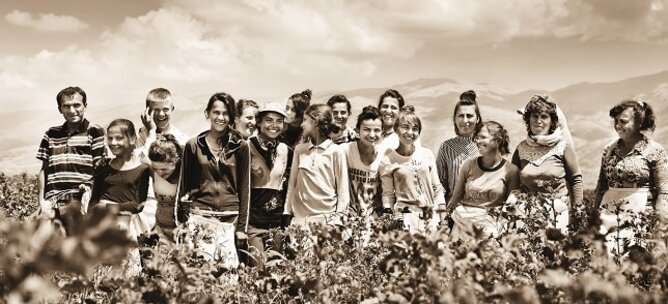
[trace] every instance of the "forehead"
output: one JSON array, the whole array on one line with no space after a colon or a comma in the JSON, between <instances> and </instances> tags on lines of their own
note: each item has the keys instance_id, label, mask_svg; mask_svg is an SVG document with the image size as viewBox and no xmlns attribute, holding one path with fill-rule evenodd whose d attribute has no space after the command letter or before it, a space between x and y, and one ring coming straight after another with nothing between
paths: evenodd
<instances>
[{"instance_id":1,"label":"forehead","mask_svg":"<svg viewBox=\"0 0 668 304\"><path fill-rule=\"evenodd\" d=\"M65 96L62 101L61 104L62 105L69 105L82 104L83 106L83 97L78 93L73 94L75 95L69 96Z\"/></svg>"},{"instance_id":2,"label":"forehead","mask_svg":"<svg viewBox=\"0 0 668 304\"><path fill-rule=\"evenodd\" d=\"M263 120L270 120L268 119L275 120L279 120L284 118L283 116L277 113L271 112L269 112L264 115Z\"/></svg>"},{"instance_id":3,"label":"forehead","mask_svg":"<svg viewBox=\"0 0 668 304\"><path fill-rule=\"evenodd\" d=\"M109 127L107 131L107 135L110 136L123 136L124 134L122 131L122 127L119 125L114 125L116 126Z\"/></svg>"},{"instance_id":4,"label":"forehead","mask_svg":"<svg viewBox=\"0 0 668 304\"><path fill-rule=\"evenodd\" d=\"M382 128L382 121L379 119L365 119L367 120L363 120L360 125L361 128Z\"/></svg>"},{"instance_id":5,"label":"forehead","mask_svg":"<svg viewBox=\"0 0 668 304\"><path fill-rule=\"evenodd\" d=\"M242 116L244 116L255 115L258 111L258 109L252 106L245 106L242 112Z\"/></svg>"},{"instance_id":6,"label":"forehead","mask_svg":"<svg viewBox=\"0 0 668 304\"><path fill-rule=\"evenodd\" d=\"M486 137L490 136L490 134L489 130L487 126L482 126L479 131L477 135L478 136L486 136Z\"/></svg>"},{"instance_id":7,"label":"forehead","mask_svg":"<svg viewBox=\"0 0 668 304\"><path fill-rule=\"evenodd\" d=\"M381 104L381 106L386 106L384 105L390 106L394 106L398 108L399 106L399 100L393 97L388 96L384 98Z\"/></svg>"},{"instance_id":8,"label":"forehead","mask_svg":"<svg viewBox=\"0 0 668 304\"><path fill-rule=\"evenodd\" d=\"M620 113L617 117L620 118L633 119L635 113L633 108L632 107L628 107L621 112Z\"/></svg>"},{"instance_id":9,"label":"forehead","mask_svg":"<svg viewBox=\"0 0 668 304\"><path fill-rule=\"evenodd\" d=\"M227 108L223 102L219 100L217 100L213 102L210 112L211 111L216 111L223 112L227 112Z\"/></svg>"},{"instance_id":10,"label":"forehead","mask_svg":"<svg viewBox=\"0 0 668 304\"><path fill-rule=\"evenodd\" d=\"M458 107L457 114L476 114L474 105L462 105Z\"/></svg>"},{"instance_id":11,"label":"forehead","mask_svg":"<svg viewBox=\"0 0 668 304\"><path fill-rule=\"evenodd\" d=\"M335 111L347 111L347 104L344 102L338 102L333 104L332 105L332 110Z\"/></svg>"},{"instance_id":12,"label":"forehead","mask_svg":"<svg viewBox=\"0 0 668 304\"><path fill-rule=\"evenodd\" d=\"M152 108L172 108L173 106L171 99L159 100L150 100L149 98L149 106Z\"/></svg>"}]
</instances>

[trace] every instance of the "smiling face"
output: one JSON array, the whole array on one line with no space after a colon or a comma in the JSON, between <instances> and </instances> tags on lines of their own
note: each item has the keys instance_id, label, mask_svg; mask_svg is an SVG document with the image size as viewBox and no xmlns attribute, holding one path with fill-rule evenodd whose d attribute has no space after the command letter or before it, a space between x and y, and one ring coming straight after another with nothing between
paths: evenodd
<instances>
[{"instance_id":1,"label":"smiling face","mask_svg":"<svg viewBox=\"0 0 668 304\"><path fill-rule=\"evenodd\" d=\"M318 136L319 131L315 120L311 117L309 115L305 115L303 121L301 125L302 131L303 129L302 134L304 137L310 137L314 138Z\"/></svg>"},{"instance_id":2,"label":"smiling face","mask_svg":"<svg viewBox=\"0 0 668 304\"><path fill-rule=\"evenodd\" d=\"M270 112L263 116L259 122L259 133L261 137L265 140L273 140L279 137L283 131L284 127L284 117L278 113Z\"/></svg>"},{"instance_id":3,"label":"smiling face","mask_svg":"<svg viewBox=\"0 0 668 304\"><path fill-rule=\"evenodd\" d=\"M176 169L176 165L174 162L166 161L160 161L162 162L155 161L151 161L151 166L154 172L158 175L164 179L168 179L174 172Z\"/></svg>"},{"instance_id":4,"label":"smiling face","mask_svg":"<svg viewBox=\"0 0 668 304\"><path fill-rule=\"evenodd\" d=\"M382 121L379 119L369 119L362 121L357 131L359 135L359 142L367 146L374 146L381 143L383 138L382 131Z\"/></svg>"},{"instance_id":5,"label":"smiling face","mask_svg":"<svg viewBox=\"0 0 668 304\"><path fill-rule=\"evenodd\" d=\"M384 98L379 109L381 114L383 117L384 126L391 128L394 124L400 109L398 99L389 96Z\"/></svg>"},{"instance_id":6,"label":"smiling face","mask_svg":"<svg viewBox=\"0 0 668 304\"><path fill-rule=\"evenodd\" d=\"M634 108L628 107L618 115L614 119L614 124L615 130L623 141L640 135L640 131L637 124L635 120L635 115Z\"/></svg>"},{"instance_id":7,"label":"smiling face","mask_svg":"<svg viewBox=\"0 0 668 304\"><path fill-rule=\"evenodd\" d=\"M173 104L170 98L163 100L149 100L149 106L153 113L153 119L156 125L158 133L168 129L170 124L171 115L174 108Z\"/></svg>"},{"instance_id":8,"label":"smiling face","mask_svg":"<svg viewBox=\"0 0 668 304\"><path fill-rule=\"evenodd\" d=\"M551 123L551 115L547 112L543 111L541 112L531 113L529 120L529 124L532 135L545 135L549 134Z\"/></svg>"},{"instance_id":9,"label":"smiling face","mask_svg":"<svg viewBox=\"0 0 668 304\"><path fill-rule=\"evenodd\" d=\"M490 155L498 153L498 146L494 138L486 126L483 126L478 133L475 138L475 142L481 155Z\"/></svg>"},{"instance_id":10,"label":"smiling face","mask_svg":"<svg viewBox=\"0 0 668 304\"><path fill-rule=\"evenodd\" d=\"M246 139L251 136L256 129L256 122L255 117L258 111L258 109L252 106L246 106L240 116L237 120L235 129L241 134L244 139Z\"/></svg>"},{"instance_id":11,"label":"smiling face","mask_svg":"<svg viewBox=\"0 0 668 304\"><path fill-rule=\"evenodd\" d=\"M459 132L460 136L468 137L472 136L475 130L476 123L479 119L475 111L476 107L473 105L460 105L455 116L455 123Z\"/></svg>"},{"instance_id":12,"label":"smiling face","mask_svg":"<svg viewBox=\"0 0 668 304\"><path fill-rule=\"evenodd\" d=\"M68 124L77 124L84 120L84 114L86 107L83 102L83 98L80 94L76 93L67 99L67 97L60 103L59 107L59 111L63 116Z\"/></svg>"},{"instance_id":13,"label":"smiling face","mask_svg":"<svg viewBox=\"0 0 668 304\"><path fill-rule=\"evenodd\" d=\"M210 110L206 113L206 117L210 124L210 130L215 131L221 133L227 130L229 126L230 121L230 117L227 109L225 105L222 101L216 100L212 105Z\"/></svg>"},{"instance_id":14,"label":"smiling face","mask_svg":"<svg viewBox=\"0 0 668 304\"><path fill-rule=\"evenodd\" d=\"M123 131L119 125L108 128L107 133L107 144L109 148L113 155L117 156L126 155L133 152L135 145L134 139L128 137Z\"/></svg>"},{"instance_id":15,"label":"smiling face","mask_svg":"<svg viewBox=\"0 0 668 304\"><path fill-rule=\"evenodd\" d=\"M399 140L402 145L410 146L419 138L420 134L420 129L418 125L410 122L406 120L402 120L399 124L396 130L398 137L399 135Z\"/></svg>"},{"instance_id":16,"label":"smiling face","mask_svg":"<svg viewBox=\"0 0 668 304\"><path fill-rule=\"evenodd\" d=\"M338 127L342 129L342 130L346 128L347 123L350 116L350 112L348 111L347 104L342 102L337 102L332 105L332 110L334 118L334 122Z\"/></svg>"}]
</instances>

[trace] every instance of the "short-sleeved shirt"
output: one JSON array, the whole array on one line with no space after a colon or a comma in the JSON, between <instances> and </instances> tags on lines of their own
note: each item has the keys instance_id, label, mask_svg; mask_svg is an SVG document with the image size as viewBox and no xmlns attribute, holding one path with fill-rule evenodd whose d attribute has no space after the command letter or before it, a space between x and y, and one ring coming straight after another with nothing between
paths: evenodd
<instances>
[{"instance_id":1,"label":"short-sleeved shirt","mask_svg":"<svg viewBox=\"0 0 668 304\"><path fill-rule=\"evenodd\" d=\"M360 213L363 211L368 212L370 208L380 207L382 204L381 194L382 196L379 168L380 162L383 156L383 151L377 151L376 157L370 165L363 164L357 142L353 142L343 145L346 152L348 171L350 182L351 207Z\"/></svg>"},{"instance_id":2,"label":"short-sleeved shirt","mask_svg":"<svg viewBox=\"0 0 668 304\"><path fill-rule=\"evenodd\" d=\"M519 169L513 164L503 159L496 167L487 169L481 165L482 157L468 158L462 165L460 169L460 175L457 182L464 183L464 192L461 201L463 205L474 207L485 208L497 206L501 205L507 198L511 190L513 190L519 185ZM452 198L457 198L462 195L456 190Z\"/></svg>"},{"instance_id":3,"label":"short-sleeved shirt","mask_svg":"<svg viewBox=\"0 0 668 304\"><path fill-rule=\"evenodd\" d=\"M120 170L113 168L109 163L98 171L101 171L95 177L95 182L91 198L91 207L95 206L100 200L104 200L118 203L121 211L128 211L132 213L138 213L142 211L143 206L141 203L145 201L147 197L149 176L150 176L150 169L146 164L142 164L134 168L126 170Z\"/></svg>"},{"instance_id":4,"label":"short-sleeved shirt","mask_svg":"<svg viewBox=\"0 0 668 304\"><path fill-rule=\"evenodd\" d=\"M610 144L605 148L603 153L600 173L597 188L598 191L604 191L612 187L619 188L651 188L650 194L668 194L668 157L665 150L662 145L643 136L643 137L629 153L622 155L621 150L621 139ZM650 201L656 197L648 197Z\"/></svg>"},{"instance_id":5,"label":"short-sleeved shirt","mask_svg":"<svg viewBox=\"0 0 668 304\"><path fill-rule=\"evenodd\" d=\"M48 167L45 173L45 180L44 199L56 202L69 194L79 193L79 188L82 184L91 187L94 173L99 161L104 157L104 130L100 125L92 124L85 118L74 133L69 132L66 124L50 128L44 135L39 147L36 158L47 163Z\"/></svg>"}]
</instances>

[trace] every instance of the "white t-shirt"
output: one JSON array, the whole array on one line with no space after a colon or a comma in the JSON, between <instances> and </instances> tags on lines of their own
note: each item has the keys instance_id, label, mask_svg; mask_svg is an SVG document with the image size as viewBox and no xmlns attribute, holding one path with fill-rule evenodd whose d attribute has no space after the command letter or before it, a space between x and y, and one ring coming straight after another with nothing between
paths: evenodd
<instances>
[{"instance_id":1,"label":"white t-shirt","mask_svg":"<svg viewBox=\"0 0 668 304\"><path fill-rule=\"evenodd\" d=\"M385 150L377 149L377 153L376 157L371 164L367 166L362 162L357 142L346 143L344 148L346 153L348 171L350 183L351 195L351 208L361 214L362 210L366 216L376 207L381 205L381 185L380 176L378 170L380 162L384 154Z\"/></svg>"}]
</instances>

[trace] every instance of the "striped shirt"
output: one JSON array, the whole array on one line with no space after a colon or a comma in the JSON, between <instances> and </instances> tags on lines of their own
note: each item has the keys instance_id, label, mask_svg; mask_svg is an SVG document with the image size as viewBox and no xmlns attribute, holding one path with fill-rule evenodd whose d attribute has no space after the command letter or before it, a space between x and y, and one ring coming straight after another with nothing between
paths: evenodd
<instances>
[{"instance_id":1,"label":"striped shirt","mask_svg":"<svg viewBox=\"0 0 668 304\"><path fill-rule=\"evenodd\" d=\"M91 187L94 171L104 154L104 130L101 126L89 123L89 121L84 119L76 131L70 134L66 124L50 128L44 135L39 147L36 158L47 163L47 170L45 174L45 180L44 199L55 202L70 194L80 193L79 186L83 184Z\"/></svg>"},{"instance_id":2,"label":"striped shirt","mask_svg":"<svg viewBox=\"0 0 668 304\"><path fill-rule=\"evenodd\" d=\"M471 157L480 156L476 145L472 137L467 137L457 136L443 142L439 149L436 164L440 181L446 193L446 199L448 199L452 196L459 171L461 164L467 159Z\"/></svg>"}]
</instances>

